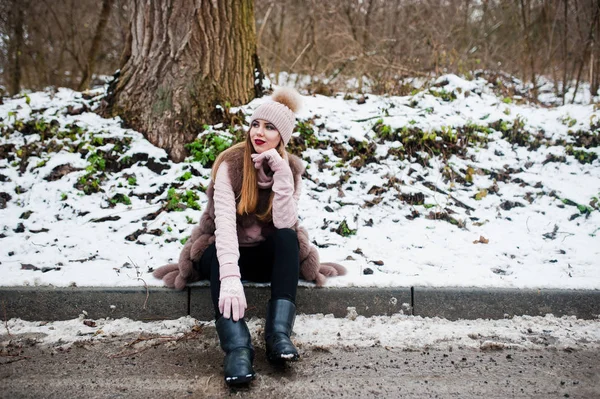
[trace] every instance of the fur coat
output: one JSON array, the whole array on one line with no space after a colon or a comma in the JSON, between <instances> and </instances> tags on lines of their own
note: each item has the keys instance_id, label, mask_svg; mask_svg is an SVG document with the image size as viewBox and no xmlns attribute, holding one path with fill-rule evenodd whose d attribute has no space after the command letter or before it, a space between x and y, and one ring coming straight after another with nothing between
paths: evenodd
<instances>
[{"instance_id":1,"label":"fur coat","mask_svg":"<svg viewBox=\"0 0 600 399\"><path fill-rule=\"evenodd\" d=\"M158 268L153 273L154 277L162 279L167 287L183 290L187 284L201 279L192 264L199 261L203 253L215 240L214 182L211 181L207 189L208 202L206 208L200 218L199 224L193 228L191 236L187 241L182 249L177 263L168 264ZM327 277L346 274L346 269L341 265L334 263L320 263L317 249L311 245L307 231L297 223L293 228L297 233L299 245L300 275L305 280L315 282L317 286L324 286ZM228 165L229 174L236 200L236 205L241 193L244 148L229 149L224 155L224 160ZM288 153L289 164L294 178L294 186L299 187L301 176L304 170L301 160L297 157ZM237 214L237 229L252 225L257 219L255 214L241 216ZM257 213L266 208L271 189L260 190ZM271 222L263 230L275 229Z\"/></svg>"}]
</instances>

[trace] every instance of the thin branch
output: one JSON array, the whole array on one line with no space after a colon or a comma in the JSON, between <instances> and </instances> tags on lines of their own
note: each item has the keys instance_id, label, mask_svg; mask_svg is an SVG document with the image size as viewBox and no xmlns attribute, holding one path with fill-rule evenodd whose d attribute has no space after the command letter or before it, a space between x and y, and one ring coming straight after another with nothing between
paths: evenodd
<instances>
[{"instance_id":1,"label":"thin branch","mask_svg":"<svg viewBox=\"0 0 600 399\"><path fill-rule=\"evenodd\" d=\"M311 48L312 43L308 43L304 48L302 51L297 57L290 67L290 70L292 70L295 65L302 56L306 51L310 46Z\"/></svg>"},{"instance_id":2,"label":"thin branch","mask_svg":"<svg viewBox=\"0 0 600 399\"><path fill-rule=\"evenodd\" d=\"M264 29L267 24L268 19L272 10L274 6L274 3L271 3L263 19L262 24L257 36L257 44L260 44L261 39Z\"/></svg>"},{"instance_id":3,"label":"thin branch","mask_svg":"<svg viewBox=\"0 0 600 399\"><path fill-rule=\"evenodd\" d=\"M12 337L12 335L10 332L10 330L8 324L8 319L7 315L6 304L4 300L2 301L2 305L4 321L5 328L9 337Z\"/></svg>"},{"instance_id":4,"label":"thin branch","mask_svg":"<svg viewBox=\"0 0 600 399\"><path fill-rule=\"evenodd\" d=\"M139 268L135 262L129 257L128 258L133 265L136 271L137 280L142 281L144 285L146 292L146 297L143 305L143 309L146 310L149 297L149 290L148 286L146 282L142 277L141 279L141 273L139 270Z\"/></svg>"}]
</instances>

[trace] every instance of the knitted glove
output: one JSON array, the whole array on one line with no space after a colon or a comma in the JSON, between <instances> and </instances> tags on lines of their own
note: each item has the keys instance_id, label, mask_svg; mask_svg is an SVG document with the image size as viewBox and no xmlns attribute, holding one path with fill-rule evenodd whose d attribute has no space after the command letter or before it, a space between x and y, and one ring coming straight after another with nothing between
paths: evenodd
<instances>
[{"instance_id":1,"label":"knitted glove","mask_svg":"<svg viewBox=\"0 0 600 399\"><path fill-rule=\"evenodd\" d=\"M223 316L228 320L231 316L235 322L244 317L244 313L247 305L243 287L240 278L234 276L232 277L226 277L221 280L219 299L219 310Z\"/></svg>"},{"instance_id":2,"label":"knitted glove","mask_svg":"<svg viewBox=\"0 0 600 399\"><path fill-rule=\"evenodd\" d=\"M252 159L254 162L256 170L260 168L265 160L268 164L268 165L273 172L277 172L281 170L284 166L289 166L286 161L282 158L275 148L273 148L260 154L251 154Z\"/></svg>"}]
</instances>

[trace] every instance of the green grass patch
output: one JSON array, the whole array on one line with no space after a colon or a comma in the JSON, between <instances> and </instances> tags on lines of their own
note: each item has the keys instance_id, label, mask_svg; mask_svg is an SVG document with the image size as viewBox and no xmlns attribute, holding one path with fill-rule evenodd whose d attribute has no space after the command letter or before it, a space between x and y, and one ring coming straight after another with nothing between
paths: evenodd
<instances>
[{"instance_id":1,"label":"green grass patch","mask_svg":"<svg viewBox=\"0 0 600 399\"><path fill-rule=\"evenodd\" d=\"M190 162L199 162L202 166L207 168L212 166L218 155L232 145L233 141L230 137L226 137L213 132L205 134L191 143L185 145L185 147L190 153Z\"/></svg>"},{"instance_id":2,"label":"green grass patch","mask_svg":"<svg viewBox=\"0 0 600 399\"><path fill-rule=\"evenodd\" d=\"M199 195L192 190L187 190L184 192L177 192L174 188L170 188L167 193L167 203L165 207L166 211L182 211L188 208L196 210L201 210L201 205L197 202L199 199Z\"/></svg>"},{"instance_id":3,"label":"green grass patch","mask_svg":"<svg viewBox=\"0 0 600 399\"><path fill-rule=\"evenodd\" d=\"M347 237L356 234L357 229L350 229L346 221L345 218L335 230L336 233L344 237Z\"/></svg>"}]
</instances>

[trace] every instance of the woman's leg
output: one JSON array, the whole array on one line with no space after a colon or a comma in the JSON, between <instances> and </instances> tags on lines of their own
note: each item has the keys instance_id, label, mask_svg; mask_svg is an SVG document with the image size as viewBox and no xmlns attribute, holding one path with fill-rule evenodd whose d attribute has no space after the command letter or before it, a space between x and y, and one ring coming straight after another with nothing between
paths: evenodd
<instances>
[{"instance_id":1,"label":"woman's leg","mask_svg":"<svg viewBox=\"0 0 600 399\"><path fill-rule=\"evenodd\" d=\"M296 299L296 295L299 277L299 246L296 232L291 229L280 229L270 236L270 244L273 248L273 264L271 276L271 299L286 299L295 304Z\"/></svg>"},{"instance_id":2,"label":"woman's leg","mask_svg":"<svg viewBox=\"0 0 600 399\"><path fill-rule=\"evenodd\" d=\"M278 229L257 247L246 249L240 259L240 265L242 277L255 281L271 281L271 298L268 304L265 331L267 357L270 361L278 363L297 360L300 355L290 339L295 318L295 304L299 273L299 246L296 232L291 229Z\"/></svg>"},{"instance_id":3,"label":"woman's leg","mask_svg":"<svg viewBox=\"0 0 600 399\"><path fill-rule=\"evenodd\" d=\"M210 283L211 298L213 303L215 314L215 319L219 319L220 315L218 304L220 289L220 283L219 264L217 256L216 246L213 242L204 252L199 262L194 263L194 267L200 275L202 279L208 279Z\"/></svg>"},{"instance_id":4,"label":"woman's leg","mask_svg":"<svg viewBox=\"0 0 600 399\"><path fill-rule=\"evenodd\" d=\"M299 246L296 232L291 229L278 229L263 242L256 247L240 247L240 259L239 263L242 279L257 282L271 282L271 299L286 299L295 304L299 273Z\"/></svg>"},{"instance_id":5,"label":"woman's leg","mask_svg":"<svg viewBox=\"0 0 600 399\"><path fill-rule=\"evenodd\" d=\"M220 314L218 304L220 285L219 263L215 244L211 244L204 252L199 262L194 264L194 266L202 278L210 280L210 288L215 314L216 324L216 328L221 347L226 354L224 362L224 377L226 384L231 385L246 384L255 378L255 373L252 365L254 358L254 349L251 340L251 336L247 326L243 318L236 322L231 318L227 319Z\"/></svg>"},{"instance_id":6,"label":"woman's leg","mask_svg":"<svg viewBox=\"0 0 600 399\"><path fill-rule=\"evenodd\" d=\"M295 304L299 273L299 247L296 232L291 229L278 229L263 242L256 247L241 247L239 263L242 279L257 282L271 282L271 298L276 299L287 299ZM215 244L213 242L204 252L200 260L194 263L194 267L203 279L209 279L212 299L216 317L220 316L218 304L220 285L219 263Z\"/></svg>"}]
</instances>

